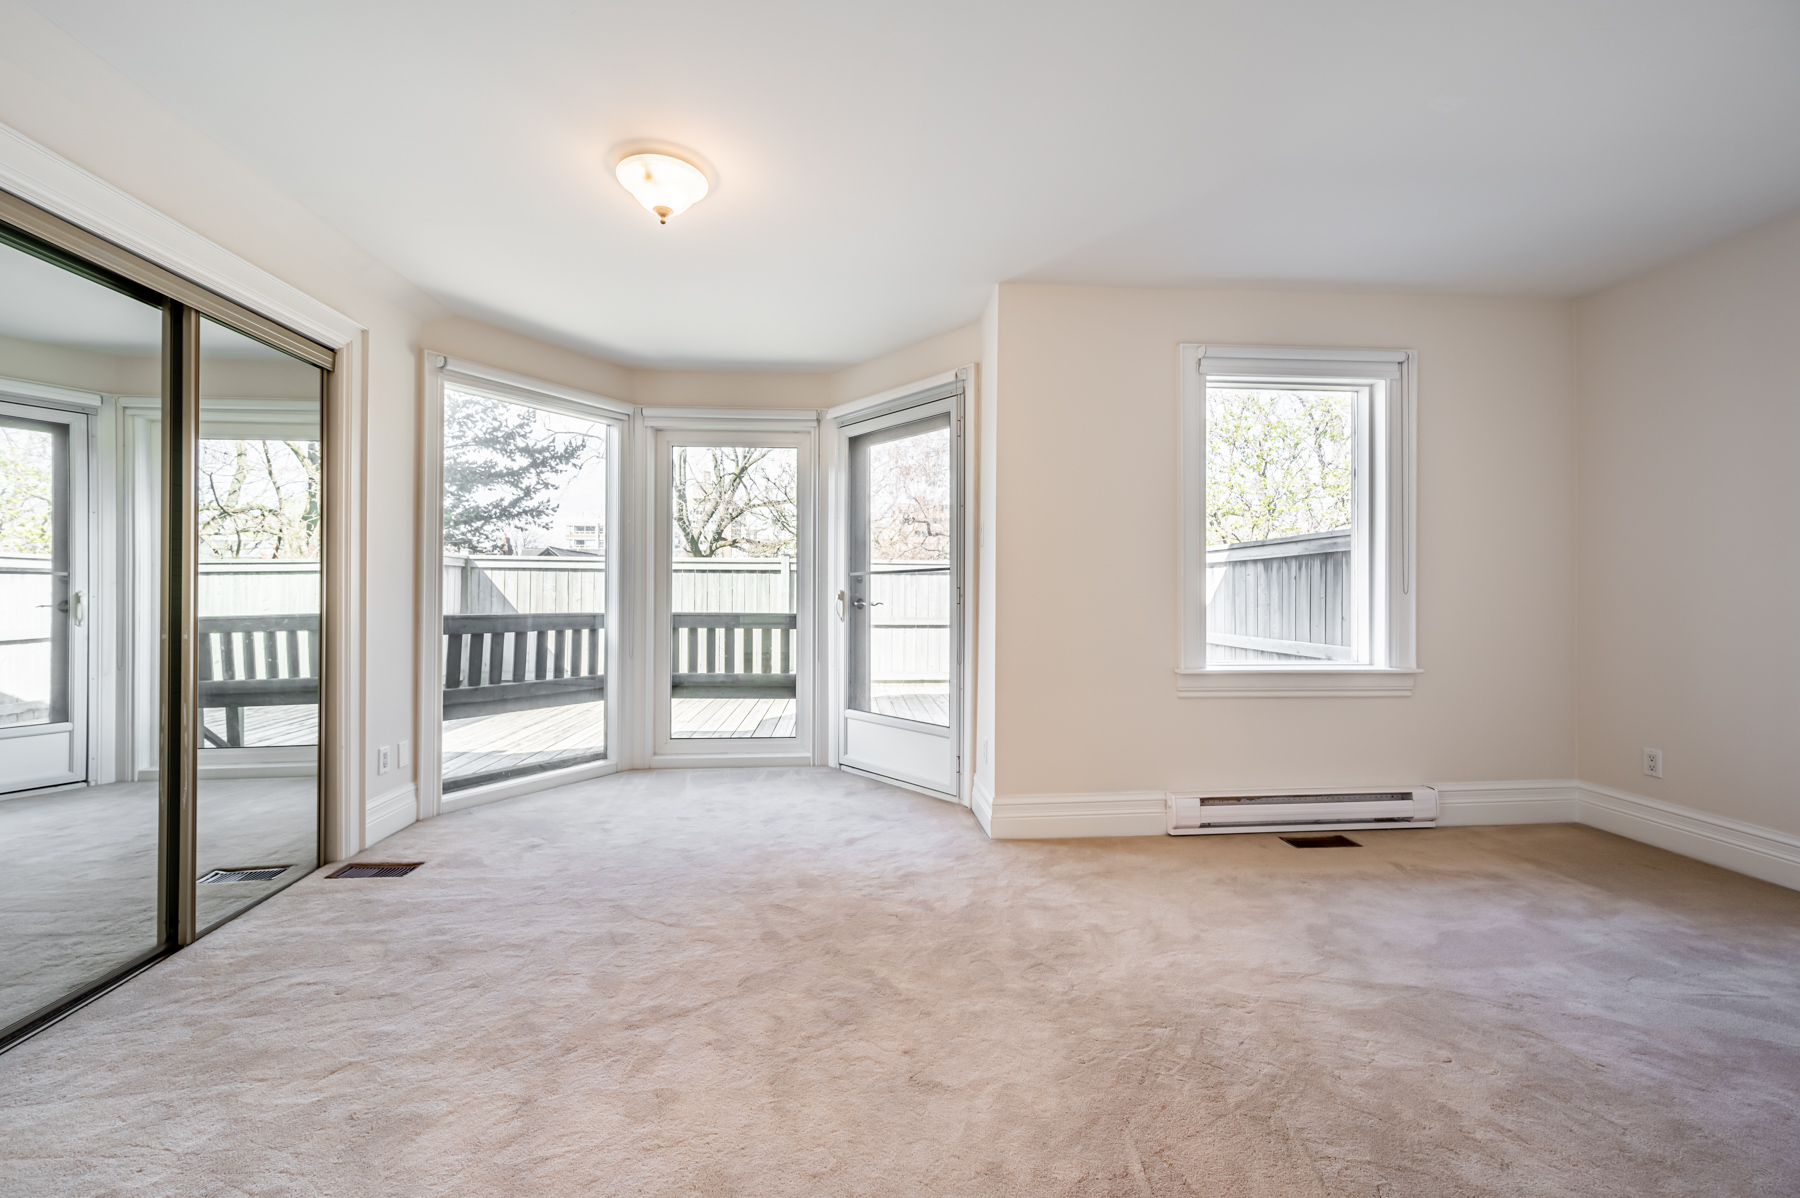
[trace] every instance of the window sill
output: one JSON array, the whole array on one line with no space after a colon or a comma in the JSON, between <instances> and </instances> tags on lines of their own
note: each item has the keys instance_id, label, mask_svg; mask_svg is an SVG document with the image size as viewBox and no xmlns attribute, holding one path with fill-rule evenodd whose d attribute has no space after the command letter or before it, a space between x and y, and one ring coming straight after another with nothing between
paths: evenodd
<instances>
[{"instance_id":1,"label":"window sill","mask_svg":"<svg viewBox=\"0 0 1800 1198\"><path fill-rule=\"evenodd\" d=\"M1411 697L1416 676L1424 671L1413 668L1316 667L1275 665L1271 666L1237 666L1177 669L1177 695L1182 698L1381 697Z\"/></svg>"}]
</instances>

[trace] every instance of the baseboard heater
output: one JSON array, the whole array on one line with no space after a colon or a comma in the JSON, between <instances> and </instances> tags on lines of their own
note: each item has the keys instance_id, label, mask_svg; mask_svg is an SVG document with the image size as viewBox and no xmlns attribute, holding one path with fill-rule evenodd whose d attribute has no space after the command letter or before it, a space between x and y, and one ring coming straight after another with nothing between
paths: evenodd
<instances>
[{"instance_id":1,"label":"baseboard heater","mask_svg":"<svg viewBox=\"0 0 1800 1198\"><path fill-rule=\"evenodd\" d=\"M1262 793L1170 794L1166 802L1168 834L1179 835L1293 831L1328 826L1334 829L1373 829L1435 826L1438 815L1438 796L1435 788L1419 787L1356 791L1302 790Z\"/></svg>"}]
</instances>

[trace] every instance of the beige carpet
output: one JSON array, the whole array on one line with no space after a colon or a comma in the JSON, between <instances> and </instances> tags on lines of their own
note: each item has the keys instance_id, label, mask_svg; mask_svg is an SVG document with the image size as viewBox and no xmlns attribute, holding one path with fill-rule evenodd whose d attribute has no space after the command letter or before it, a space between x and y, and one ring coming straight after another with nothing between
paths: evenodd
<instances>
[{"instance_id":1,"label":"beige carpet","mask_svg":"<svg viewBox=\"0 0 1800 1198\"><path fill-rule=\"evenodd\" d=\"M154 781L92 786L0 800L0 1026L8 1026L66 999L155 949L158 935L157 857L159 805ZM265 883L204 884L197 888L199 925L206 928L281 889L313 869L317 842L317 784L315 778L206 779L199 781L198 873L252 865L292 865L284 875ZM0 1093L4 1092L4 1067L0 1065Z\"/></svg>"},{"instance_id":2,"label":"beige carpet","mask_svg":"<svg viewBox=\"0 0 1800 1198\"><path fill-rule=\"evenodd\" d=\"M1800 1192L1800 896L1575 825L1365 833L1363 849L1297 851L1269 836L988 843L965 811L839 773L736 770L625 775L470 811L405 830L368 855L430 862L407 880L330 881L317 874L0 1060L0 1193L12 1195L1205 1195L1793 1195Z\"/></svg>"}]
</instances>

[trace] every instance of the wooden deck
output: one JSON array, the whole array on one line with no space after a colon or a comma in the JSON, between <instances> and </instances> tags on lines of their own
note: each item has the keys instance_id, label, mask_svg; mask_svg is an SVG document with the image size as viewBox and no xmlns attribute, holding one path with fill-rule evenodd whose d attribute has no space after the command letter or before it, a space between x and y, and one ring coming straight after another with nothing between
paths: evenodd
<instances>
[{"instance_id":1,"label":"wooden deck","mask_svg":"<svg viewBox=\"0 0 1800 1198\"><path fill-rule=\"evenodd\" d=\"M886 683L877 680L872 686L871 707L874 713L947 727L950 722L947 684L941 683Z\"/></svg>"},{"instance_id":2,"label":"wooden deck","mask_svg":"<svg viewBox=\"0 0 1800 1198\"><path fill-rule=\"evenodd\" d=\"M671 738L676 739L747 739L792 738L795 734L795 700L790 698L677 698L672 701Z\"/></svg>"},{"instance_id":3,"label":"wooden deck","mask_svg":"<svg viewBox=\"0 0 1800 1198\"><path fill-rule=\"evenodd\" d=\"M443 779L446 792L490 780L500 780L605 758L604 701L555 708L511 712L443 723Z\"/></svg>"},{"instance_id":4,"label":"wooden deck","mask_svg":"<svg viewBox=\"0 0 1800 1198\"><path fill-rule=\"evenodd\" d=\"M244 747L312 746L318 744L318 710L316 706L280 706L276 707L247 707L242 709ZM223 740L226 730L225 711L221 708L206 708L203 712L205 726Z\"/></svg>"},{"instance_id":5,"label":"wooden deck","mask_svg":"<svg viewBox=\"0 0 1800 1198\"><path fill-rule=\"evenodd\" d=\"M443 730L443 779L447 791L605 758L605 702L596 702L446 721ZM777 739L795 737L796 700L785 698L677 698L672 701L672 735L674 739ZM317 709L310 707L244 708L244 747L303 746L317 743ZM942 684L891 683L882 685L872 704L878 713L944 726L949 725L948 695ZM207 726L223 733L224 712L210 708L205 713Z\"/></svg>"},{"instance_id":6,"label":"wooden deck","mask_svg":"<svg viewBox=\"0 0 1800 1198\"><path fill-rule=\"evenodd\" d=\"M604 702L507 713L444 723L443 779L447 791L605 758ZM704 698L673 700L675 739L721 738L765 739L794 736L794 699Z\"/></svg>"}]
</instances>

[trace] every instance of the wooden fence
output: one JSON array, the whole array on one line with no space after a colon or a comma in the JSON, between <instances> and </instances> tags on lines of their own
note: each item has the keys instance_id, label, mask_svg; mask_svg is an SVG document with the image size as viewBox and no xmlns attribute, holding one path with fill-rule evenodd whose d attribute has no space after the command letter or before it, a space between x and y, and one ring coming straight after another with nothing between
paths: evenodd
<instances>
[{"instance_id":1,"label":"wooden fence","mask_svg":"<svg viewBox=\"0 0 1800 1198\"><path fill-rule=\"evenodd\" d=\"M874 676L887 681L947 682L950 676L951 616L953 605L949 567L931 562L875 562L867 596L882 603L870 628ZM444 614L471 615L605 610L605 563L600 558L445 555L443 571ZM798 605L798 569L794 558L675 559L670 582L671 608L680 615L794 612Z\"/></svg>"},{"instance_id":2,"label":"wooden fence","mask_svg":"<svg viewBox=\"0 0 1800 1198\"><path fill-rule=\"evenodd\" d=\"M605 697L605 564L599 559L446 556L442 669L445 717L457 719L600 700ZM313 562L205 562L200 566L202 707L226 710L224 745L241 745L243 708L318 703L318 564ZM798 572L792 559L677 560L672 580L671 685L679 696L792 697L796 692ZM952 605L949 568L932 563L877 562L867 593L883 606L872 628L875 675L885 681L947 681Z\"/></svg>"},{"instance_id":3,"label":"wooden fence","mask_svg":"<svg viewBox=\"0 0 1800 1198\"><path fill-rule=\"evenodd\" d=\"M1297 662L1348 661L1353 658L1353 597L1351 589L1351 532L1342 530L1235 544L1207 552L1206 658L1213 662Z\"/></svg>"}]
</instances>

